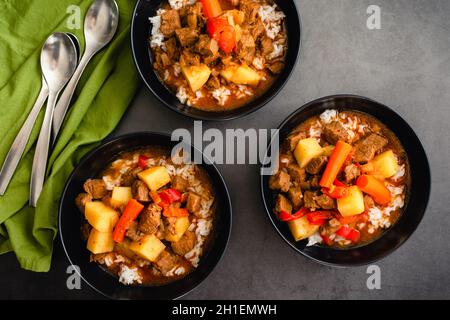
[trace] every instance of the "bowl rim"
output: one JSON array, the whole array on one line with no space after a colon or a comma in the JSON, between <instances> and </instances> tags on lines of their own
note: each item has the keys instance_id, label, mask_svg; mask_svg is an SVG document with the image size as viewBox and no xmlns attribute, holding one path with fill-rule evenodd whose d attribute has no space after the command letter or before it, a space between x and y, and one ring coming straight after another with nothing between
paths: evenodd
<instances>
[{"instance_id":1,"label":"bowl rim","mask_svg":"<svg viewBox=\"0 0 450 320\"><path fill-rule=\"evenodd\" d=\"M89 159L93 156L101 149L111 144L116 143L121 140L130 138L141 135L153 136L170 139L171 135L165 132L147 131L139 131L112 137L108 137L92 150L86 153L74 168L65 183L65 185L59 201L58 210L58 233L65 255L71 266L75 266L67 250L67 246L64 240L64 236L60 229L63 207L63 200L65 197L74 175L78 168L86 164ZM231 198L228 187L222 174L215 164L205 155L201 151L191 144L190 147L201 153L204 158L208 160L207 165L210 165L218 175L220 182L223 186L225 191L224 200L228 203L229 211L228 213L229 227L225 237L225 243L218 258L213 267L208 270L200 281L188 289L183 291L181 294L176 296L173 300L178 300L191 292L207 280L222 260L228 248L231 236L233 225L233 208ZM83 274L79 272L78 268L74 268L75 272L95 291L105 297L112 300L118 299L107 294L99 289L88 280ZM133 288L135 286L129 286L129 288ZM151 286L146 287L151 288Z\"/></svg>"},{"instance_id":2,"label":"bowl rim","mask_svg":"<svg viewBox=\"0 0 450 320\"><path fill-rule=\"evenodd\" d=\"M221 122L233 120L249 115L265 106L270 102L281 92L291 77L294 70L297 66L302 48L303 39L302 34L303 27L302 22L301 15L295 0L290 0L294 6L298 20L298 26L300 31L298 48L293 61L292 66L288 71L286 77L282 79L278 88L263 101L261 103L250 109L234 115L225 115L219 116L219 113L215 112L205 112L205 115L190 114L174 106L163 99L160 96L153 88L151 84L147 81L136 55L136 45L134 39L135 20L137 16L137 11L140 5L143 0L137 0L132 15L132 19L130 29L131 49L134 63L141 79L153 95L166 107L190 119L214 122ZM235 109L238 110L248 104ZM147 72L154 72L153 70ZM175 95L171 92L172 95Z\"/></svg>"},{"instance_id":3,"label":"bowl rim","mask_svg":"<svg viewBox=\"0 0 450 320\"><path fill-rule=\"evenodd\" d=\"M325 266L337 268L349 268L365 266L381 260L385 258L404 244L412 235L416 231L422 220L428 208L431 191L431 170L428 157L421 140L406 120L391 108L375 100L361 95L340 93L321 97L308 102L292 112L281 122L277 128L278 132L296 116L305 110L315 104L322 103L329 100L344 98L356 99L377 104L386 111L392 112L402 120L419 143L427 166L423 168L426 172L427 180L427 193L424 199L424 208L416 225L412 228L411 232L404 237L402 241L378 256L363 262L341 263L335 263L321 260L306 253L295 246L291 242L276 225L274 219L272 212L273 208L269 208L269 205L266 200L264 188L264 176L260 174L260 188L261 196L267 216L272 226L287 245L298 254L300 254L317 263ZM372 115L368 112L361 111L350 108L347 109L368 114L374 117L379 121L383 123L383 121ZM376 239L371 242L372 243L377 241L385 235L383 233L379 238ZM264 158L264 164L267 157L267 153L269 149L268 148ZM330 250L338 250L333 248L326 248ZM273 139L269 143L269 147L270 145Z\"/></svg>"}]
</instances>

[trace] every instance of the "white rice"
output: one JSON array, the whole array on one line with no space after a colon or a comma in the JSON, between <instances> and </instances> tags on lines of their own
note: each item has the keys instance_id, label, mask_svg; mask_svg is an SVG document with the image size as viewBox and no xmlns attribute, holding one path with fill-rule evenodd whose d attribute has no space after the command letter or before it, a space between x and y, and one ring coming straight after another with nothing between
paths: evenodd
<instances>
[{"instance_id":1,"label":"white rice","mask_svg":"<svg viewBox=\"0 0 450 320\"><path fill-rule=\"evenodd\" d=\"M327 124L331 122L336 119L338 114L337 110L332 109L328 109L324 111L320 116L321 121L325 124Z\"/></svg>"},{"instance_id":2,"label":"white rice","mask_svg":"<svg viewBox=\"0 0 450 320\"><path fill-rule=\"evenodd\" d=\"M164 275L167 277L172 277L176 275L181 275L185 273L186 271L184 267L180 266L176 266L173 268Z\"/></svg>"},{"instance_id":3,"label":"white rice","mask_svg":"<svg viewBox=\"0 0 450 320\"><path fill-rule=\"evenodd\" d=\"M278 8L276 4L272 5L274 6L266 5L260 6L258 13L265 28L267 36L272 39L275 39L278 34L280 33L283 19L286 17L283 12L276 9Z\"/></svg>"},{"instance_id":4,"label":"white rice","mask_svg":"<svg viewBox=\"0 0 450 320\"><path fill-rule=\"evenodd\" d=\"M182 87L179 87L178 91L176 95L176 96L179 100L181 103L185 104L187 100L189 97L187 92L185 88L181 86Z\"/></svg>"},{"instance_id":5,"label":"white rice","mask_svg":"<svg viewBox=\"0 0 450 320\"><path fill-rule=\"evenodd\" d=\"M115 186L119 186L120 184L120 180L121 176L119 176L115 179L108 175L107 176L103 176L102 179L105 183L107 191L108 190L112 190Z\"/></svg>"},{"instance_id":6,"label":"white rice","mask_svg":"<svg viewBox=\"0 0 450 320\"><path fill-rule=\"evenodd\" d=\"M273 50L268 56L269 59L272 60L279 57L283 55L284 51L284 44L282 43L274 42L273 45Z\"/></svg>"},{"instance_id":7,"label":"white rice","mask_svg":"<svg viewBox=\"0 0 450 320\"><path fill-rule=\"evenodd\" d=\"M228 89L224 87L220 87L212 92L212 94L213 98L217 100L219 104L223 106L226 102L231 94L231 91Z\"/></svg>"},{"instance_id":8,"label":"white rice","mask_svg":"<svg viewBox=\"0 0 450 320\"><path fill-rule=\"evenodd\" d=\"M244 85L238 85L238 88L236 92L236 97L239 99L241 99L245 97L245 96L249 96L253 95L253 93L249 88L248 86Z\"/></svg>"},{"instance_id":9,"label":"white rice","mask_svg":"<svg viewBox=\"0 0 450 320\"><path fill-rule=\"evenodd\" d=\"M119 282L120 282L126 285L130 285L134 283L138 283L141 284L142 282L142 277L139 273L138 269L136 268L130 268L126 265L122 264L118 273L119 277Z\"/></svg>"},{"instance_id":10,"label":"white rice","mask_svg":"<svg viewBox=\"0 0 450 320\"><path fill-rule=\"evenodd\" d=\"M264 68L264 62L263 58L259 57L255 57L252 62L252 64L255 68L259 70L263 70Z\"/></svg>"},{"instance_id":11,"label":"white rice","mask_svg":"<svg viewBox=\"0 0 450 320\"><path fill-rule=\"evenodd\" d=\"M310 138L314 138L319 139L321 137L322 131L322 127L320 123L321 122L316 122L315 124L311 126L308 133Z\"/></svg>"},{"instance_id":12,"label":"white rice","mask_svg":"<svg viewBox=\"0 0 450 320\"><path fill-rule=\"evenodd\" d=\"M152 29L151 33L150 46L153 48L159 47L163 47L164 37L160 30L161 24L161 14L165 12L165 10L163 9L159 9L156 16L152 17L149 18L149 20L152 24Z\"/></svg>"},{"instance_id":13,"label":"white rice","mask_svg":"<svg viewBox=\"0 0 450 320\"><path fill-rule=\"evenodd\" d=\"M171 8L176 10L181 9L184 5L184 1L182 0L168 0L171 7Z\"/></svg>"},{"instance_id":14,"label":"white rice","mask_svg":"<svg viewBox=\"0 0 450 320\"><path fill-rule=\"evenodd\" d=\"M398 170L395 175L390 178L394 181L397 181L405 175L405 171L406 169L404 164L403 164L399 166Z\"/></svg>"},{"instance_id":15,"label":"white rice","mask_svg":"<svg viewBox=\"0 0 450 320\"><path fill-rule=\"evenodd\" d=\"M212 229L212 219L198 219L196 225L195 233L197 239L196 243L194 247L190 252L186 253L185 258L195 267L197 267L199 262L200 257L203 251L203 245L207 237L210 233Z\"/></svg>"},{"instance_id":16,"label":"white rice","mask_svg":"<svg viewBox=\"0 0 450 320\"><path fill-rule=\"evenodd\" d=\"M319 243L322 243L323 240L319 232L316 232L308 238L308 242L306 246L312 246Z\"/></svg>"}]
</instances>

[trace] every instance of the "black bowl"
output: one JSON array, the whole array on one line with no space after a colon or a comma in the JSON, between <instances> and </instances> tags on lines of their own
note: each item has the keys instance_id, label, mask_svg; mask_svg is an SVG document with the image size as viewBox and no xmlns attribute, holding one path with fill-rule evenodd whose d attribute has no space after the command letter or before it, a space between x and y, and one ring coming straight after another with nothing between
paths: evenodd
<instances>
[{"instance_id":1,"label":"black bowl","mask_svg":"<svg viewBox=\"0 0 450 320\"><path fill-rule=\"evenodd\" d=\"M282 9L286 16L286 23L288 35L288 50L286 56L286 65L284 69L277 79L272 85L264 94L242 107L233 110L222 112L209 112L200 110L181 103L177 98L159 79L152 66L152 59L149 47L149 35L151 31L151 24L148 18L156 15L156 12L162 2L168 0L139 0L136 5L132 19L131 32L131 42L134 60L139 73L149 90L163 103L171 109L184 115L195 119L221 121L235 119L241 117L257 110L262 107L275 97L285 84L290 76L295 66L299 52L301 28L300 18L294 0L282 0L276 1L277 5Z\"/></svg>"},{"instance_id":2,"label":"black bowl","mask_svg":"<svg viewBox=\"0 0 450 320\"><path fill-rule=\"evenodd\" d=\"M396 113L386 106L364 97L349 95L334 95L313 101L301 107L288 117L279 127L279 138L280 144L284 141L289 133L299 124L311 117L319 114L327 109L352 110L372 115L383 123L396 134L408 155L412 179L409 196L402 215L396 224L384 232L382 236L370 243L359 247L346 249L336 249L317 245L306 247L307 240L295 242L286 224L279 221L272 212L274 205L274 192L268 188L269 176L261 176L262 197L269 218L273 226L286 243L296 251L317 262L327 265L344 267L349 266L356 266L369 264L386 256L394 251L408 239L418 226L426 210L430 192L430 170L426 154L420 141L410 126Z\"/></svg>"},{"instance_id":3,"label":"black bowl","mask_svg":"<svg viewBox=\"0 0 450 320\"><path fill-rule=\"evenodd\" d=\"M80 229L82 221L82 215L77 208L74 202L75 197L81 192L83 183L86 179L96 177L120 152L135 149L141 147L155 145L173 147L177 142L171 140L169 135L158 133L147 132L124 135L106 142L85 156L69 178L62 195L59 211L59 232L65 252L71 264L79 267L81 277L94 289L107 297L117 299L172 299L179 298L193 289L203 281L217 265L225 250L230 237L232 217L232 208L226 185L220 173L214 165L205 163L201 165L210 176L216 194L217 208L212 241L210 246L200 261L198 268L183 279L161 286L126 286L120 283L116 277L106 271L97 264L89 262L89 253L86 247L86 243L80 238ZM200 154L199 150L192 148L192 153Z\"/></svg>"}]
</instances>

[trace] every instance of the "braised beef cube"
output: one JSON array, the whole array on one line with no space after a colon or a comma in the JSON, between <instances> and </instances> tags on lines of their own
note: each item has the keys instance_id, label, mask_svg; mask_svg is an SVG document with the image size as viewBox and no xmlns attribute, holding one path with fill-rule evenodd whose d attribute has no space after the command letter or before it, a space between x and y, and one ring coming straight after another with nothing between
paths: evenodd
<instances>
[{"instance_id":1,"label":"braised beef cube","mask_svg":"<svg viewBox=\"0 0 450 320\"><path fill-rule=\"evenodd\" d=\"M267 66L267 67L272 73L276 75L277 74L281 73L284 68L285 65L283 61L276 61Z\"/></svg>"},{"instance_id":2,"label":"braised beef cube","mask_svg":"<svg viewBox=\"0 0 450 320\"><path fill-rule=\"evenodd\" d=\"M311 181L307 180L305 181L303 181L299 184L302 190L310 190L312 189L311 185Z\"/></svg>"},{"instance_id":3,"label":"braised beef cube","mask_svg":"<svg viewBox=\"0 0 450 320\"><path fill-rule=\"evenodd\" d=\"M261 36L265 34L265 28L263 22L262 23L261 19L257 19L255 23L250 27L251 33L255 39L257 39Z\"/></svg>"},{"instance_id":4,"label":"braised beef cube","mask_svg":"<svg viewBox=\"0 0 450 320\"><path fill-rule=\"evenodd\" d=\"M84 212L85 204L92 201L92 197L90 194L86 193L81 193L76 197L75 201L76 205L83 214Z\"/></svg>"},{"instance_id":5,"label":"braised beef cube","mask_svg":"<svg viewBox=\"0 0 450 320\"><path fill-rule=\"evenodd\" d=\"M315 197L315 199L314 199L318 207L322 209L329 210L336 208L336 203L334 199L325 194L323 194Z\"/></svg>"},{"instance_id":6,"label":"braised beef cube","mask_svg":"<svg viewBox=\"0 0 450 320\"><path fill-rule=\"evenodd\" d=\"M261 42L261 51L264 57L272 53L274 48L273 45L273 41L269 38L266 36L265 35Z\"/></svg>"},{"instance_id":7,"label":"braised beef cube","mask_svg":"<svg viewBox=\"0 0 450 320\"><path fill-rule=\"evenodd\" d=\"M198 195L190 191L187 200L186 208L187 208L189 212L194 213L194 214L200 210L201 206L201 197Z\"/></svg>"},{"instance_id":8,"label":"braised beef cube","mask_svg":"<svg viewBox=\"0 0 450 320\"><path fill-rule=\"evenodd\" d=\"M192 28L186 27L188 28L182 28L175 31L176 36L180 44L184 47L186 47L192 45L197 41L199 36L197 30Z\"/></svg>"},{"instance_id":9,"label":"braised beef cube","mask_svg":"<svg viewBox=\"0 0 450 320\"><path fill-rule=\"evenodd\" d=\"M180 53L179 54L179 49L178 49L176 40L173 37L164 42L164 45L166 49L166 51L165 51L171 61L178 61Z\"/></svg>"},{"instance_id":10,"label":"braised beef cube","mask_svg":"<svg viewBox=\"0 0 450 320\"><path fill-rule=\"evenodd\" d=\"M131 169L129 170L122 175L120 179L120 186L127 187L131 186L133 183L137 178L137 173L138 173L143 170L139 167L135 167L137 168Z\"/></svg>"},{"instance_id":11,"label":"braised beef cube","mask_svg":"<svg viewBox=\"0 0 450 320\"><path fill-rule=\"evenodd\" d=\"M297 146L299 141L302 139L306 138L306 133L302 132L292 132L287 138L287 142L289 147L291 151L294 151Z\"/></svg>"},{"instance_id":12,"label":"braised beef cube","mask_svg":"<svg viewBox=\"0 0 450 320\"><path fill-rule=\"evenodd\" d=\"M276 201L274 210L276 214L278 214L283 211L287 213L292 213L292 205L290 201L284 196L280 194L278 194Z\"/></svg>"},{"instance_id":13,"label":"braised beef cube","mask_svg":"<svg viewBox=\"0 0 450 320\"><path fill-rule=\"evenodd\" d=\"M180 261L178 256L174 255L170 253L166 250L164 250L159 256L155 263L156 267L165 275L166 274L173 269L178 266Z\"/></svg>"},{"instance_id":14,"label":"braised beef cube","mask_svg":"<svg viewBox=\"0 0 450 320\"><path fill-rule=\"evenodd\" d=\"M353 158L354 162L367 162L373 159L377 152L384 148L388 144L388 140L384 137L380 135L372 133L365 137L359 140L355 145L355 150Z\"/></svg>"},{"instance_id":15,"label":"braised beef cube","mask_svg":"<svg viewBox=\"0 0 450 320\"><path fill-rule=\"evenodd\" d=\"M183 256L194 248L196 241L196 236L194 232L190 231L186 231L180 240L176 242L172 242L171 245L173 252L181 256Z\"/></svg>"},{"instance_id":16,"label":"braised beef cube","mask_svg":"<svg viewBox=\"0 0 450 320\"><path fill-rule=\"evenodd\" d=\"M188 185L188 181L180 176L177 176L172 179L172 183L171 187L174 189L179 191L183 193L184 192L187 190Z\"/></svg>"},{"instance_id":17,"label":"braised beef cube","mask_svg":"<svg viewBox=\"0 0 450 320\"><path fill-rule=\"evenodd\" d=\"M151 199L150 195L150 191L147 186L144 182L140 180L136 180L132 185L132 192L133 198L139 201L144 202L149 202Z\"/></svg>"},{"instance_id":18,"label":"braised beef cube","mask_svg":"<svg viewBox=\"0 0 450 320\"><path fill-rule=\"evenodd\" d=\"M158 229L161 223L161 207L154 203L152 203L140 214L139 219L138 230L146 234L155 234Z\"/></svg>"},{"instance_id":19,"label":"braised beef cube","mask_svg":"<svg viewBox=\"0 0 450 320\"><path fill-rule=\"evenodd\" d=\"M312 189L319 189L321 188L320 183L320 179L322 178L318 175L313 175L315 176L312 176L310 180L308 181L310 181L310 185Z\"/></svg>"},{"instance_id":20,"label":"braised beef cube","mask_svg":"<svg viewBox=\"0 0 450 320\"><path fill-rule=\"evenodd\" d=\"M294 209L296 210L300 208L302 206L303 202L303 197L302 192L300 187L291 187L288 192L288 197L292 204Z\"/></svg>"},{"instance_id":21,"label":"braised beef cube","mask_svg":"<svg viewBox=\"0 0 450 320\"><path fill-rule=\"evenodd\" d=\"M291 183L289 174L281 170L279 170L276 174L272 175L269 179L269 188L273 189L274 190L281 190L282 192L286 192L289 190Z\"/></svg>"},{"instance_id":22,"label":"braised beef cube","mask_svg":"<svg viewBox=\"0 0 450 320\"><path fill-rule=\"evenodd\" d=\"M161 15L161 23L160 30L163 35L167 38L172 36L177 29L181 28L181 24L180 17L178 11L173 9L174 10L167 10L163 13Z\"/></svg>"},{"instance_id":23,"label":"braised beef cube","mask_svg":"<svg viewBox=\"0 0 450 320\"><path fill-rule=\"evenodd\" d=\"M238 43L238 57L242 60L246 62L247 64L251 64L253 61L255 57L256 49L256 44L254 39L252 35L248 32L242 34L240 39Z\"/></svg>"},{"instance_id":24,"label":"braised beef cube","mask_svg":"<svg viewBox=\"0 0 450 320\"><path fill-rule=\"evenodd\" d=\"M192 52L186 49L184 50L183 50L181 59L186 66L193 66L200 65L201 61L201 57L199 55Z\"/></svg>"},{"instance_id":25,"label":"braised beef cube","mask_svg":"<svg viewBox=\"0 0 450 320\"><path fill-rule=\"evenodd\" d=\"M319 174L325 166L326 162L327 164L328 158L325 156L320 156L313 158L307 165L305 169L307 170L305 171L313 175Z\"/></svg>"},{"instance_id":26,"label":"braised beef cube","mask_svg":"<svg viewBox=\"0 0 450 320\"><path fill-rule=\"evenodd\" d=\"M210 76L209 80L207 81L206 86L211 89L218 89L221 85L219 78L216 76Z\"/></svg>"},{"instance_id":27,"label":"braised beef cube","mask_svg":"<svg viewBox=\"0 0 450 320\"><path fill-rule=\"evenodd\" d=\"M334 218L330 220L321 228L321 234L329 236L335 233L341 226L340 222L335 218Z\"/></svg>"},{"instance_id":28,"label":"braised beef cube","mask_svg":"<svg viewBox=\"0 0 450 320\"><path fill-rule=\"evenodd\" d=\"M213 56L217 53L219 49L218 44L216 40L210 38L209 35L200 35L198 41L195 46L195 50L199 53L204 56Z\"/></svg>"},{"instance_id":29,"label":"braised beef cube","mask_svg":"<svg viewBox=\"0 0 450 320\"><path fill-rule=\"evenodd\" d=\"M364 195L364 201L365 209L367 210L375 206L375 203L372 197L368 195Z\"/></svg>"},{"instance_id":30,"label":"braised beef cube","mask_svg":"<svg viewBox=\"0 0 450 320\"><path fill-rule=\"evenodd\" d=\"M345 180L348 184L349 183L356 179L360 174L360 169L354 164L348 164L344 169Z\"/></svg>"},{"instance_id":31,"label":"braised beef cube","mask_svg":"<svg viewBox=\"0 0 450 320\"><path fill-rule=\"evenodd\" d=\"M317 193L312 191L305 191L303 196L304 206L312 211L316 210L318 207L318 206L315 200Z\"/></svg>"},{"instance_id":32,"label":"braised beef cube","mask_svg":"<svg viewBox=\"0 0 450 320\"><path fill-rule=\"evenodd\" d=\"M306 172L304 168L300 168L296 163L291 163L287 168L287 170L294 184L299 185L300 185L307 180L307 177Z\"/></svg>"},{"instance_id":33,"label":"braised beef cube","mask_svg":"<svg viewBox=\"0 0 450 320\"><path fill-rule=\"evenodd\" d=\"M89 179L84 183L83 187L86 192L94 199L100 199L104 197L107 193L109 191L107 191L105 182L101 179Z\"/></svg>"},{"instance_id":34,"label":"braised beef cube","mask_svg":"<svg viewBox=\"0 0 450 320\"><path fill-rule=\"evenodd\" d=\"M132 222L132 223L126 231L126 237L130 238L133 241L140 241L144 235L138 230L138 223L135 221Z\"/></svg>"},{"instance_id":35,"label":"braised beef cube","mask_svg":"<svg viewBox=\"0 0 450 320\"><path fill-rule=\"evenodd\" d=\"M326 141L333 145L337 143L337 141L341 140L345 142L350 143L351 142L351 138L348 132L339 121L333 121L328 124L325 125L323 130Z\"/></svg>"},{"instance_id":36,"label":"braised beef cube","mask_svg":"<svg viewBox=\"0 0 450 320\"><path fill-rule=\"evenodd\" d=\"M260 6L259 4L251 0L241 0L239 4L239 9L245 13L245 20L248 21L255 21L257 17Z\"/></svg>"}]
</instances>

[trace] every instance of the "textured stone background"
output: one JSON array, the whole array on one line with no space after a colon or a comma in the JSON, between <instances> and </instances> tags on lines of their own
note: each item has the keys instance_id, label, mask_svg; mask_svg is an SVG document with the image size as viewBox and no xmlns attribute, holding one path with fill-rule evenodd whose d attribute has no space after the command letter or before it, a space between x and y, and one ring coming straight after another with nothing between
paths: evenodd
<instances>
[{"instance_id":1,"label":"textured stone background","mask_svg":"<svg viewBox=\"0 0 450 320\"><path fill-rule=\"evenodd\" d=\"M268 105L254 114L232 122L204 124L204 128L276 128L285 117L308 101L327 95L339 93L351 93L367 96L391 107L407 120L419 136L429 156L433 182L431 199L424 219L416 232L400 249L378 263L382 273L381 290L368 290L366 286L366 268L338 269L318 265L295 253L278 237L267 220L260 196L258 166L219 166L229 186L234 208L234 222L230 244L222 261L208 279L185 298L190 299L384 299L450 298L449 211L450 150L448 141L450 84L450 0L296 0L303 22L303 45L299 62L291 79L281 93ZM20 270L12 254L0 257L0 298L102 298L84 283L81 290L68 291L65 286L67 262L57 242L52 270L49 274L37 274ZM177 114L163 106L143 87L114 135L147 130L168 132L179 127L193 128L192 121ZM371 31L366 28L366 9L371 3L381 6L382 29Z\"/></svg>"}]
</instances>

